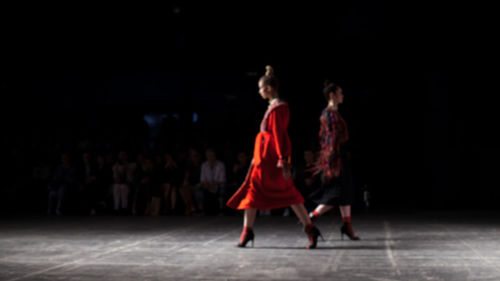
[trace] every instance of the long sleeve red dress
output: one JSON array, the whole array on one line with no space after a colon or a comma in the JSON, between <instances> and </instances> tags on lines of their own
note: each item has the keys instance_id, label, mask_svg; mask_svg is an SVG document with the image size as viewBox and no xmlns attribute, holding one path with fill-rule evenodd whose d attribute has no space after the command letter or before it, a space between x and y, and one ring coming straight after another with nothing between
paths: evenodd
<instances>
[{"instance_id":1,"label":"long sleeve red dress","mask_svg":"<svg viewBox=\"0 0 500 281\"><path fill-rule=\"evenodd\" d=\"M277 99L271 103L262 120L260 131L257 136L255 142L253 159L245 180L242 185L228 201L226 206L236 209L242 209L253 208L261 210L281 208L297 204L304 203L304 199L294 185L292 179L285 179L283 175L283 169L277 166L280 162L290 162L291 148L291 144L287 129L289 122L289 108L287 103Z\"/></svg>"}]
</instances>

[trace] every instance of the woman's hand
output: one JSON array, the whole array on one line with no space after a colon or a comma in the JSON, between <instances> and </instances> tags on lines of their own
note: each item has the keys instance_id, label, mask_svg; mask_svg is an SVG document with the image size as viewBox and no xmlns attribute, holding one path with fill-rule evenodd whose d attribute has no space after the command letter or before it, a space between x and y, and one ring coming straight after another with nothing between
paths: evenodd
<instances>
[{"instance_id":1,"label":"woman's hand","mask_svg":"<svg viewBox=\"0 0 500 281\"><path fill-rule=\"evenodd\" d=\"M285 179L287 179L291 178L291 165L288 163L283 161L279 161L277 167L283 169L283 175Z\"/></svg>"}]
</instances>

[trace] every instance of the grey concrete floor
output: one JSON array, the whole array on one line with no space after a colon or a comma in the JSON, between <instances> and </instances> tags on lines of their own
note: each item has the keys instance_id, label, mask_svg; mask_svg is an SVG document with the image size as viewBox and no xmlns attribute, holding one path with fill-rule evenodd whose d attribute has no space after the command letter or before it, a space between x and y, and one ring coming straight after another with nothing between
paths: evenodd
<instances>
[{"instance_id":1,"label":"grey concrete floor","mask_svg":"<svg viewBox=\"0 0 500 281\"><path fill-rule=\"evenodd\" d=\"M429 213L421 214L410 213L406 214L369 214L354 216L353 224L362 241L340 241L340 219L336 216L324 216L317 223L326 239L316 250L306 250L307 239L296 219L288 217L258 217L255 226L255 248L235 248L241 229L242 217L111 217L26 217L6 218L0 219L0 280L237 280L472 280L500 280L500 218L496 215L457 213Z\"/></svg>"}]
</instances>

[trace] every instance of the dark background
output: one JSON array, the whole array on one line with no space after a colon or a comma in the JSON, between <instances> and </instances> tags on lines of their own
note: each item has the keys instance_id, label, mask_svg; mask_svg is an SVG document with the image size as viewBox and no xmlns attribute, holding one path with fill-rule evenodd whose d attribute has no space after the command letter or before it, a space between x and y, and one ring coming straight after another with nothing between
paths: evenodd
<instances>
[{"instance_id":1,"label":"dark background","mask_svg":"<svg viewBox=\"0 0 500 281\"><path fill-rule=\"evenodd\" d=\"M303 149L317 145L318 117L326 103L321 92L324 79L328 77L343 87L346 100L340 109L349 126L352 141L355 171L359 184L368 183L375 208L386 209L498 209L500 196L496 174L500 150L494 136L494 104L488 101L488 93L464 90L467 79L461 80L457 76L468 76L475 72L463 63L470 51L462 49L462 25L448 5L399 4L376 0L333 4L204 4L169 3L161 7L116 6L112 7L9 7L4 10L1 88L2 96L2 184L0 188L2 211L11 212L25 208L22 204L36 200L38 192L29 185L33 166L40 161L56 161L59 153L85 140L102 149L112 140L115 147L131 148L155 142L144 120L144 114L169 114L169 133L164 138L169 149L184 149L177 143L213 146L222 151L227 145L250 151L266 104L257 93L257 82L268 63L274 67L281 84L280 95L291 104L290 134L296 160L300 161ZM198 114L198 122L193 123L193 113Z\"/></svg>"}]
</instances>

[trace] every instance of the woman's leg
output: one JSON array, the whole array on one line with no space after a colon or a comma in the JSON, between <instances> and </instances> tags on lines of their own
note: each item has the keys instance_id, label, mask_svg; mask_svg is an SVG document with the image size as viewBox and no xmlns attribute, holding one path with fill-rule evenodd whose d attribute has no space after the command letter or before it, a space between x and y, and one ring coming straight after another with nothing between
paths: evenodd
<instances>
[{"instance_id":1,"label":"woman's leg","mask_svg":"<svg viewBox=\"0 0 500 281\"><path fill-rule=\"evenodd\" d=\"M310 241L310 245L307 246L308 249L311 249L316 248L317 242L318 237L322 235L321 234L319 230L314 226L309 217L306 209L304 205L305 204L298 204L296 205L291 205L292 210L294 211L297 216L304 226L304 231L307 233L309 241Z\"/></svg>"},{"instance_id":2,"label":"woman's leg","mask_svg":"<svg viewBox=\"0 0 500 281\"><path fill-rule=\"evenodd\" d=\"M161 204L161 198L156 196L153 196L151 200L151 215L154 216L158 216Z\"/></svg>"},{"instance_id":3,"label":"woman's leg","mask_svg":"<svg viewBox=\"0 0 500 281\"><path fill-rule=\"evenodd\" d=\"M322 215L327 212L333 208L333 206L331 205L319 204L313 212L313 215L317 217L321 216Z\"/></svg>"},{"instance_id":4,"label":"woman's leg","mask_svg":"<svg viewBox=\"0 0 500 281\"><path fill-rule=\"evenodd\" d=\"M344 220L344 218L349 218L349 222L350 222L351 212L351 205L343 205L345 206L341 206L339 207L341 215L341 216Z\"/></svg>"},{"instance_id":5,"label":"woman's leg","mask_svg":"<svg viewBox=\"0 0 500 281\"><path fill-rule=\"evenodd\" d=\"M114 209L117 213L119 211L120 205L120 184L115 183L114 185L113 183L113 193Z\"/></svg>"},{"instance_id":6,"label":"woman's leg","mask_svg":"<svg viewBox=\"0 0 500 281\"><path fill-rule=\"evenodd\" d=\"M180 187L179 191L182 199L185 205L185 214L188 215L195 210L192 200L191 188L189 185L185 185L181 187Z\"/></svg>"},{"instance_id":7,"label":"woman's leg","mask_svg":"<svg viewBox=\"0 0 500 281\"><path fill-rule=\"evenodd\" d=\"M128 204L129 188L127 184L123 184L120 186L121 200L121 204L122 208L125 212L126 208L127 210Z\"/></svg>"},{"instance_id":8,"label":"woman's leg","mask_svg":"<svg viewBox=\"0 0 500 281\"><path fill-rule=\"evenodd\" d=\"M176 200L177 202L176 198L177 199L176 187L171 187L171 209L174 210L175 210L176 206Z\"/></svg>"},{"instance_id":9,"label":"woman's leg","mask_svg":"<svg viewBox=\"0 0 500 281\"><path fill-rule=\"evenodd\" d=\"M305 208L303 204L299 204L295 205L291 205L292 210L294 211L296 215L304 226L304 227L312 223Z\"/></svg>"},{"instance_id":10,"label":"woman's leg","mask_svg":"<svg viewBox=\"0 0 500 281\"><path fill-rule=\"evenodd\" d=\"M240 240L238 244L235 245L238 247L245 247L248 242L252 240L252 247L253 245L254 238L253 227L257 213L257 209L248 208L250 209L245 209L244 213L243 228L242 232L240 236Z\"/></svg>"},{"instance_id":11,"label":"woman's leg","mask_svg":"<svg viewBox=\"0 0 500 281\"><path fill-rule=\"evenodd\" d=\"M250 228L254 228L253 227L255 221L257 210L258 209L254 209L250 208L249 209L245 209L244 214L244 227Z\"/></svg>"},{"instance_id":12,"label":"woman's leg","mask_svg":"<svg viewBox=\"0 0 500 281\"><path fill-rule=\"evenodd\" d=\"M357 236L356 236L352 227L351 220L351 205L341 205L340 208L341 215L342 217L343 225L341 228L341 234L342 240L344 234L348 236L351 240L359 240L361 239Z\"/></svg>"},{"instance_id":13,"label":"woman's leg","mask_svg":"<svg viewBox=\"0 0 500 281\"><path fill-rule=\"evenodd\" d=\"M170 184L163 184L163 193L164 197L163 195L165 201L168 202L168 200L170 195L171 189L170 191L171 187Z\"/></svg>"}]
</instances>

